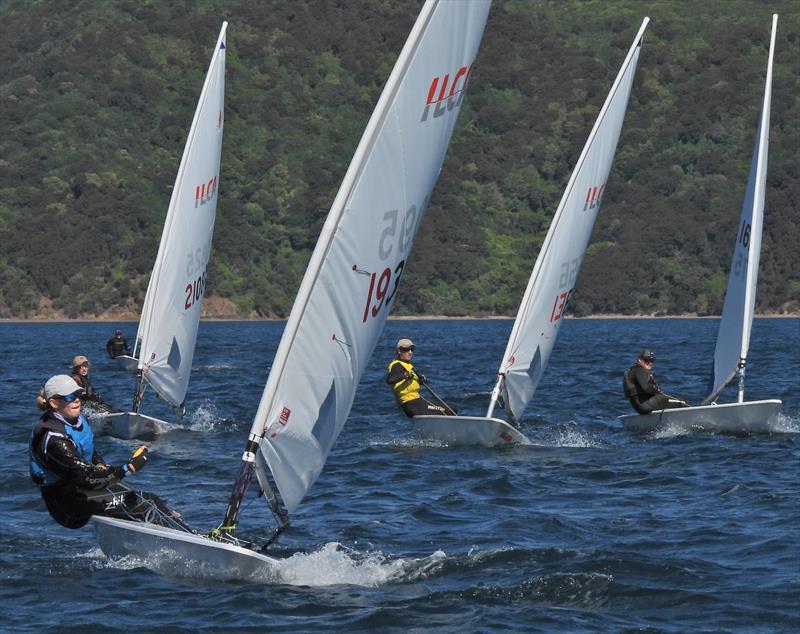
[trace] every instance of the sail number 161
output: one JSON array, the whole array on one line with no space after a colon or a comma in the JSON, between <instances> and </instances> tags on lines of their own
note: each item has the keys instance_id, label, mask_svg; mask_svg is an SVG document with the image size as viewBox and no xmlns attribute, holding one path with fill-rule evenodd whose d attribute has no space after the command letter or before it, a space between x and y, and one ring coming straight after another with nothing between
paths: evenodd
<instances>
[{"instance_id":1,"label":"sail number 161","mask_svg":"<svg viewBox=\"0 0 800 634\"><path fill-rule=\"evenodd\" d=\"M733 272L736 277L743 277L747 270L748 266L748 251L743 252L737 249L735 253L735 259L733 267ZM751 232L751 225L746 219L743 220L738 239L738 244L739 242L746 251L749 247Z\"/></svg>"}]
</instances>

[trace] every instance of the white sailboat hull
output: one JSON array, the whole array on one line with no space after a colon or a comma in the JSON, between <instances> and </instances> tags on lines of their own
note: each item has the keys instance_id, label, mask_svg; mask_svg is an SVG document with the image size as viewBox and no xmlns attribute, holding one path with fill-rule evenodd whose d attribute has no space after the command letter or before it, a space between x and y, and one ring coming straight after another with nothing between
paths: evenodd
<instances>
[{"instance_id":1,"label":"white sailboat hull","mask_svg":"<svg viewBox=\"0 0 800 634\"><path fill-rule=\"evenodd\" d=\"M159 419L138 413L130 412L121 412L106 415L93 422L93 429L97 435L108 435L123 439L145 438L152 437L159 433L163 433L175 428L175 425Z\"/></svg>"},{"instance_id":2,"label":"white sailboat hull","mask_svg":"<svg viewBox=\"0 0 800 634\"><path fill-rule=\"evenodd\" d=\"M120 368L121 369L127 372L135 373L138 369L138 359L128 355L121 355L114 358L115 361Z\"/></svg>"},{"instance_id":3,"label":"white sailboat hull","mask_svg":"<svg viewBox=\"0 0 800 634\"><path fill-rule=\"evenodd\" d=\"M775 430L775 425L783 403L779 399L691 407L675 409L661 410L644 415L627 415L618 417L626 429L638 432L649 432L668 429L689 432L695 431L737 434L749 434L768 433Z\"/></svg>"},{"instance_id":4,"label":"white sailboat hull","mask_svg":"<svg viewBox=\"0 0 800 634\"><path fill-rule=\"evenodd\" d=\"M165 575L198 578L211 578L217 580L253 580L270 581L275 579L279 560L236 545L217 542L205 537L152 524L93 515L92 519L98 544L106 556L112 558L134 557L142 560L143 566Z\"/></svg>"},{"instance_id":5,"label":"white sailboat hull","mask_svg":"<svg viewBox=\"0 0 800 634\"><path fill-rule=\"evenodd\" d=\"M425 440L436 440L448 445L496 447L517 444L530 444L529 440L518 430L505 421L495 418L468 416L444 416L427 415L423 416L415 416L412 420L416 430Z\"/></svg>"}]
</instances>

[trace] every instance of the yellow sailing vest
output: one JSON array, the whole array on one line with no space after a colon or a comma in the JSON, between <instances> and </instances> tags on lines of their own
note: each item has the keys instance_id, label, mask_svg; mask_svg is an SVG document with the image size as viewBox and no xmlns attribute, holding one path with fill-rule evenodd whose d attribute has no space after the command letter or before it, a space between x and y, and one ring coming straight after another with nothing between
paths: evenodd
<instances>
[{"instance_id":1,"label":"yellow sailing vest","mask_svg":"<svg viewBox=\"0 0 800 634\"><path fill-rule=\"evenodd\" d=\"M393 359L388 365L388 371L390 372L395 364L400 364L404 369L410 373L410 377L398 382L392 386L396 401L400 404L416 399L421 398L419 392L420 388L420 384L416 379L416 373L412 364L398 359Z\"/></svg>"}]
</instances>

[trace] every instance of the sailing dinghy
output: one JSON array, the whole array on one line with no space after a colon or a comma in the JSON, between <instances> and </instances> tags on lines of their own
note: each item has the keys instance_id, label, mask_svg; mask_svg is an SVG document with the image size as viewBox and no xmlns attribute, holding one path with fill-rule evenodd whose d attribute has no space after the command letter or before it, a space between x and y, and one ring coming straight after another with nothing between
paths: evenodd
<instances>
[{"instance_id":1,"label":"sailing dinghy","mask_svg":"<svg viewBox=\"0 0 800 634\"><path fill-rule=\"evenodd\" d=\"M169 423L140 413L140 402L148 385L171 407L182 416L190 376L206 281L207 264L210 253L217 205L223 126L226 21L221 28L195 113L173 189L159 248L143 305L134 351L137 375L131 411L108 415L101 420L96 431L122 438L133 438L152 435L170 427ZM120 363L132 364L131 357L124 357Z\"/></svg>"},{"instance_id":2,"label":"sailing dinghy","mask_svg":"<svg viewBox=\"0 0 800 634\"><path fill-rule=\"evenodd\" d=\"M193 562L196 575L207 571L216 578L242 578L250 574L242 559L264 572L275 569L280 561L244 547L233 535L243 500L254 472L279 525L268 545L289 525L289 519L320 474L349 413L359 381L377 343L393 301L416 234L441 167L475 61L491 1L426 0L374 110L323 227L285 327L246 445L224 521L209 537L146 523L95 517L96 533L102 549L109 556L138 556L148 566L169 568L169 560Z\"/></svg>"},{"instance_id":3,"label":"sailing dinghy","mask_svg":"<svg viewBox=\"0 0 800 634\"><path fill-rule=\"evenodd\" d=\"M417 431L423 438L453 445L502 446L530 441L514 427L536 390L556 340L601 203L615 153L632 86L643 37L649 18L645 18L614 82L575 167L555 214L536 261L511 332L485 417L445 416L417 416L412 419ZM493 417L495 407L502 401L509 421Z\"/></svg>"},{"instance_id":4,"label":"sailing dinghy","mask_svg":"<svg viewBox=\"0 0 800 634\"><path fill-rule=\"evenodd\" d=\"M763 103L742 211L737 233L707 395L700 406L656 411L645 415L628 415L619 417L626 428L641 432L649 432L658 428L667 429L731 433L766 433L773 429L782 407L780 399L744 402L744 378L754 310L762 234L768 154L773 60L778 15L773 15L771 35ZM738 402L718 405L716 401L726 386L738 376Z\"/></svg>"},{"instance_id":5,"label":"sailing dinghy","mask_svg":"<svg viewBox=\"0 0 800 634\"><path fill-rule=\"evenodd\" d=\"M127 372L134 373L138 372L138 360L135 356L129 355L119 355L113 359L117 364L119 368Z\"/></svg>"}]
</instances>

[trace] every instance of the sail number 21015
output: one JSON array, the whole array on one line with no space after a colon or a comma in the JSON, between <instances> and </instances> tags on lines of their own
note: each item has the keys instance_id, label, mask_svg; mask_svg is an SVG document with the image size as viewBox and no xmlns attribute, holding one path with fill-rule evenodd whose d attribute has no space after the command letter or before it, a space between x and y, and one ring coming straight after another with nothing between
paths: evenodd
<instances>
[{"instance_id":1,"label":"sail number 21015","mask_svg":"<svg viewBox=\"0 0 800 634\"><path fill-rule=\"evenodd\" d=\"M186 261L185 275L189 279L184 288L184 292L183 296L184 302L184 310L190 310L204 295L206 284L206 279L207 263L209 258L211 246L211 240L209 237L205 243L201 246L188 252L185 257Z\"/></svg>"},{"instance_id":2,"label":"sail number 21015","mask_svg":"<svg viewBox=\"0 0 800 634\"><path fill-rule=\"evenodd\" d=\"M196 279L189 282L186 286L184 292L185 294L184 309L189 310L203 297L206 284L206 272L204 271L202 275Z\"/></svg>"}]
</instances>

